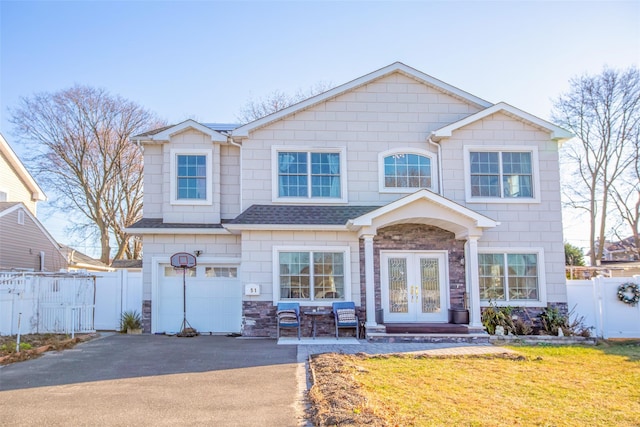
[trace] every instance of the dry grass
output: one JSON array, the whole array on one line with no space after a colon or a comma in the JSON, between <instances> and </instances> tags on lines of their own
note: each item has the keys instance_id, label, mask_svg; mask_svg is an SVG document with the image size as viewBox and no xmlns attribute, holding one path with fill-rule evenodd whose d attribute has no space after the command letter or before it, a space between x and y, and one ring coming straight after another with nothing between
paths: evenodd
<instances>
[{"instance_id":1,"label":"dry grass","mask_svg":"<svg viewBox=\"0 0 640 427\"><path fill-rule=\"evenodd\" d=\"M570 346L564 347L524 346L513 347L519 354L494 356L438 357L321 355L311 361L318 380L310 392L315 410L314 423L321 426L338 425L441 426L447 425L476 426L574 426L579 425L600 426L639 426L640 420L640 344L632 342L600 345L595 347Z\"/></svg>"},{"instance_id":2,"label":"dry grass","mask_svg":"<svg viewBox=\"0 0 640 427\"><path fill-rule=\"evenodd\" d=\"M73 339L69 335L49 334L29 334L21 336L20 341L21 345L20 351L16 353L16 336L0 336L0 365L18 362L35 358L47 351L59 351L65 349L74 347L77 343L88 340L94 336L93 334L76 335Z\"/></svg>"}]
</instances>

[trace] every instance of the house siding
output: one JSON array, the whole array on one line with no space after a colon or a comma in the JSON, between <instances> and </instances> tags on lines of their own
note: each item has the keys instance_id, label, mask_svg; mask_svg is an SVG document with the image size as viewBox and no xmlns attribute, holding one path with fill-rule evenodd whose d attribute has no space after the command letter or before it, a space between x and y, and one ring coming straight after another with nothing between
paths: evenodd
<instances>
[{"instance_id":1,"label":"house siding","mask_svg":"<svg viewBox=\"0 0 640 427\"><path fill-rule=\"evenodd\" d=\"M422 149L437 155L436 147L426 142L430 132L453 121L459 120L478 111L477 107L472 106L401 74L394 74L279 121L256 131L243 144L245 156L243 160L243 193L245 208L253 204L267 204L272 202L271 148L274 144L323 148L347 147L348 203L353 204L383 204L397 199L403 195L379 193L378 154L393 148Z\"/></svg>"},{"instance_id":2,"label":"house siding","mask_svg":"<svg viewBox=\"0 0 640 427\"><path fill-rule=\"evenodd\" d=\"M24 217L24 224L18 224L18 209L0 217L0 269L31 269L35 271L40 271L40 251L44 252L45 256L44 271L54 272L66 268L66 261L58 249L46 236L37 224L25 212Z\"/></svg>"},{"instance_id":3,"label":"house siding","mask_svg":"<svg viewBox=\"0 0 640 427\"><path fill-rule=\"evenodd\" d=\"M37 201L33 200L33 194L18 176L16 171L10 164L4 154L0 152L0 191L7 193L7 201L23 202L31 213L36 217L36 205Z\"/></svg>"}]
</instances>

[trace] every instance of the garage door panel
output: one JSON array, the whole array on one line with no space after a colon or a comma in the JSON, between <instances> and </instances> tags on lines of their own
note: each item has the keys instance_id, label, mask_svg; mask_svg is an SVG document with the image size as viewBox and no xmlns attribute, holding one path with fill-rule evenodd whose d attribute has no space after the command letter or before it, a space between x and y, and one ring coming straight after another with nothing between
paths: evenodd
<instances>
[{"instance_id":1,"label":"garage door panel","mask_svg":"<svg viewBox=\"0 0 640 427\"><path fill-rule=\"evenodd\" d=\"M235 278L205 277L193 277L186 276L186 318L190 325L200 333L235 333L240 332L242 315L242 288L239 280ZM164 266L160 266L160 279L158 295L158 327L154 329L159 332L173 333L178 332L182 324L183 316L183 286L182 275L171 277L164 276ZM199 267L198 274L206 270Z\"/></svg>"}]
</instances>

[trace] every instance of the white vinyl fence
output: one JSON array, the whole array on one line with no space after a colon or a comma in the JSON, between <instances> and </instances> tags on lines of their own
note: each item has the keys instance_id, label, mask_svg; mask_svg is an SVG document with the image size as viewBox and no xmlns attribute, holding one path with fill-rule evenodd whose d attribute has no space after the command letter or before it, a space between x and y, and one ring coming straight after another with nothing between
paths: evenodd
<instances>
[{"instance_id":1,"label":"white vinyl fence","mask_svg":"<svg viewBox=\"0 0 640 427\"><path fill-rule=\"evenodd\" d=\"M95 318L94 325L96 330L119 330L121 316L123 312L130 311L135 311L139 314L142 314L142 272L130 272L123 270L107 273L97 273L96 290Z\"/></svg>"},{"instance_id":2,"label":"white vinyl fence","mask_svg":"<svg viewBox=\"0 0 640 427\"><path fill-rule=\"evenodd\" d=\"M117 271L110 273L96 273L92 275L73 273L60 274L0 272L0 335L10 335L36 333L62 333L67 334L92 332L96 330L118 330L122 311L136 311L142 314L142 277L140 272Z\"/></svg>"},{"instance_id":3,"label":"white vinyl fence","mask_svg":"<svg viewBox=\"0 0 640 427\"><path fill-rule=\"evenodd\" d=\"M0 273L0 335L14 335L19 333L60 333L89 332L93 330L94 297L95 293L95 277L86 275L71 274L18 273Z\"/></svg>"},{"instance_id":4,"label":"white vinyl fence","mask_svg":"<svg viewBox=\"0 0 640 427\"><path fill-rule=\"evenodd\" d=\"M574 315L583 316L585 325L593 327L594 335L603 338L640 338L640 304L632 305L622 302L618 297L617 291L619 286L626 283L632 283L640 285L640 276L626 277L609 278L597 277L590 280L567 280L567 286L568 302L569 310L574 309Z\"/></svg>"}]
</instances>

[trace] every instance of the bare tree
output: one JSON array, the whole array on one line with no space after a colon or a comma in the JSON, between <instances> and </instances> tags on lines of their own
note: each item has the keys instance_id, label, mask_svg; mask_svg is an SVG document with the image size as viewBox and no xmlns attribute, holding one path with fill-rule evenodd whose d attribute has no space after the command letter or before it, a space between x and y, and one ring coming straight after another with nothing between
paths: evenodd
<instances>
[{"instance_id":1,"label":"bare tree","mask_svg":"<svg viewBox=\"0 0 640 427\"><path fill-rule=\"evenodd\" d=\"M87 231L87 225L99 235L101 251L100 260L108 264L111 252L111 235L115 237L117 244L116 258L140 256L139 243L131 243L131 237L122 230L141 217L142 203L142 156L140 148L128 141L131 134L162 125L155 116L138 105L119 96L113 96L103 89L77 85L68 89L53 93L40 93L28 98L22 98L18 108L11 111L11 121L15 126L16 132L32 149L29 161L45 186L56 192L55 207L66 212L79 211L88 221L84 224L77 224L73 229Z\"/></svg>"},{"instance_id":2,"label":"bare tree","mask_svg":"<svg viewBox=\"0 0 640 427\"><path fill-rule=\"evenodd\" d=\"M640 74L636 66L622 71L609 69L605 67L601 74L593 76L587 75L571 79L569 91L555 100L552 115L555 122L569 129L576 135L577 139L565 145L564 153L567 159L576 166L575 182L565 183L564 192L570 206L585 210L589 216L590 228L589 235L591 264L595 265L602 257L604 245L595 242L605 242L605 231L607 227L607 214L610 207L610 198L625 172L633 165L638 156L637 143L640 120Z\"/></svg>"},{"instance_id":3,"label":"bare tree","mask_svg":"<svg viewBox=\"0 0 640 427\"><path fill-rule=\"evenodd\" d=\"M630 241L615 229L614 232L627 252L635 252L636 259L640 259L640 160L640 156L636 156L632 165L628 170L622 180L621 184L615 186L612 190L612 198L615 204L616 210L625 229L630 228L632 234ZM640 152L640 140L636 140L636 152Z\"/></svg>"},{"instance_id":4,"label":"bare tree","mask_svg":"<svg viewBox=\"0 0 640 427\"><path fill-rule=\"evenodd\" d=\"M301 101L326 91L331 88L330 82L319 82L307 90L298 90L295 94L290 95L278 90L272 92L264 97L257 99L251 99L245 103L236 119L244 124L261 118L288 107Z\"/></svg>"}]
</instances>

